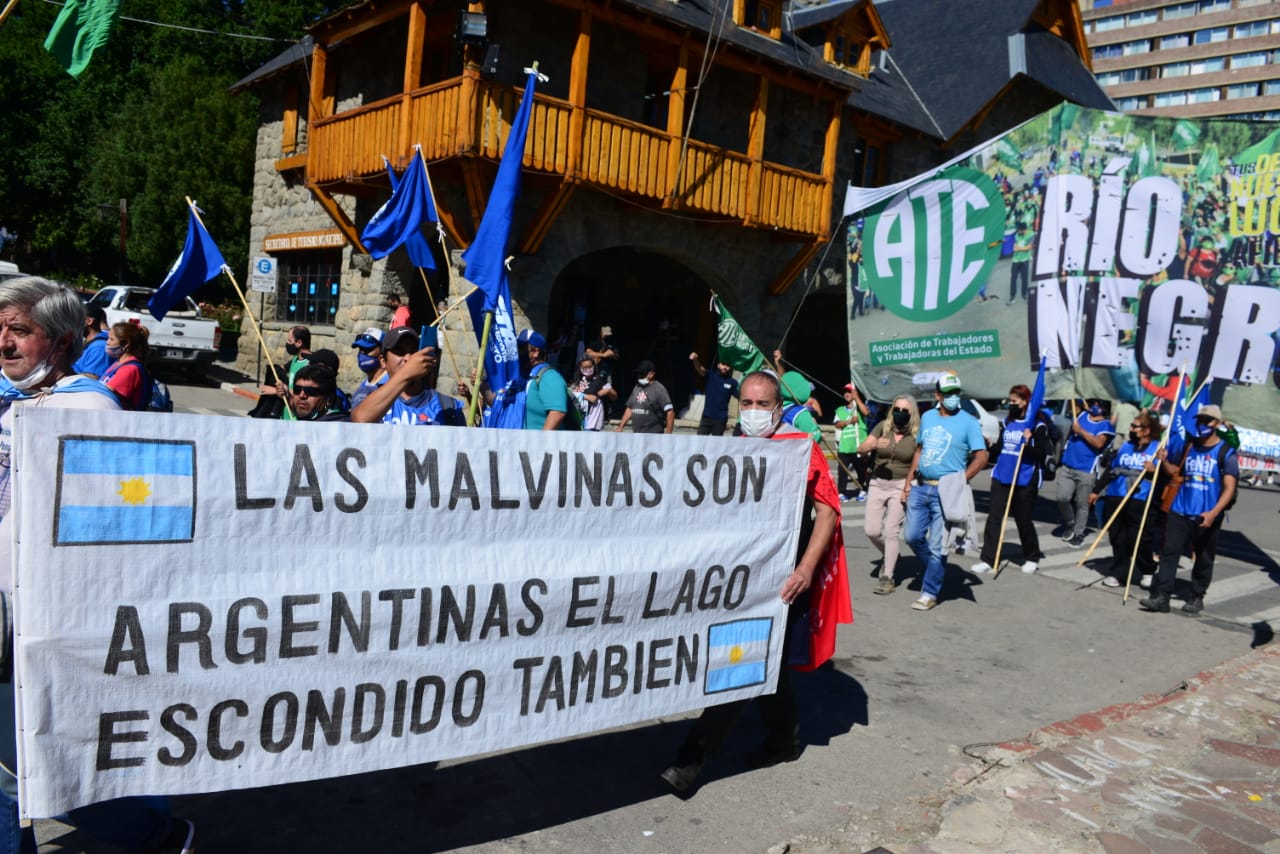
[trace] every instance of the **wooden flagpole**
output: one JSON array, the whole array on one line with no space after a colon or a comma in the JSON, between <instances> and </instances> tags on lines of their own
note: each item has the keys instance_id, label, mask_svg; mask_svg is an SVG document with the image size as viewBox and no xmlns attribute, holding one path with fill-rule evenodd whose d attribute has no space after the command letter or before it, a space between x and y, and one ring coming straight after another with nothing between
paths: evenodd
<instances>
[{"instance_id":1,"label":"wooden flagpole","mask_svg":"<svg viewBox=\"0 0 1280 854\"><path fill-rule=\"evenodd\" d=\"M993 566L993 579L999 576L1001 565L1000 559L1007 521L1011 506L1020 468L1020 464L1028 441L1024 439L1020 446L1015 463L1014 471L1007 498L1002 519Z\"/></svg>"},{"instance_id":2,"label":"wooden flagpole","mask_svg":"<svg viewBox=\"0 0 1280 854\"><path fill-rule=\"evenodd\" d=\"M433 187L425 161L422 155L420 145L416 145L415 153L423 162L423 171L427 181L429 195L431 199L432 207L437 213L437 233L445 263L445 274L449 285L451 286L451 264L443 230L440 227L438 220L438 208ZM421 277L431 302L435 320L429 325L438 326L444 315L440 312L425 273L422 269L418 268ZM458 367L452 347L448 347L447 351L451 367L457 382L465 380Z\"/></svg>"},{"instance_id":3,"label":"wooden flagpole","mask_svg":"<svg viewBox=\"0 0 1280 854\"><path fill-rule=\"evenodd\" d=\"M1156 459L1152 474L1151 488L1148 493L1145 503L1129 567L1122 599L1122 605L1126 605L1129 597L1134 569L1136 565L1136 557L1141 546L1142 538L1149 513L1152 499L1156 491L1155 487L1161 467L1161 461ZM1167 447L1169 431L1165 431L1157 447L1156 454ZM1175 411L1178 400L1182 393L1183 379L1185 379L1185 363L1179 382L1177 396L1175 396ZM1154 578L1152 582L1153 588L1155 583ZM1172 414L1170 424L1172 428Z\"/></svg>"},{"instance_id":4,"label":"wooden flagpole","mask_svg":"<svg viewBox=\"0 0 1280 854\"><path fill-rule=\"evenodd\" d=\"M275 380L278 385L284 385L284 381L281 377L272 359L272 355L261 332L260 326L253 312L248 303L245 295L229 267L224 264L221 270L230 281L240 300L245 311L245 315L248 319L263 352L267 358L267 363ZM203 221L194 203L190 197L186 195L185 199L197 221L204 227ZM286 385L286 393L283 397L284 406L293 414L293 409L288 394L289 390Z\"/></svg>"},{"instance_id":5,"label":"wooden flagpole","mask_svg":"<svg viewBox=\"0 0 1280 854\"><path fill-rule=\"evenodd\" d=\"M480 387L484 374L484 360L494 315L494 311L485 312L485 317L482 336L480 344L475 384L472 390L471 403L467 421L468 426L474 426L477 422L476 418L480 394Z\"/></svg>"},{"instance_id":6,"label":"wooden flagpole","mask_svg":"<svg viewBox=\"0 0 1280 854\"><path fill-rule=\"evenodd\" d=\"M1093 543L1076 565L1082 567L1095 550L1111 526L1122 511L1125 504L1146 475L1144 471L1130 486L1122 500L1106 523L1098 533Z\"/></svg>"},{"instance_id":7,"label":"wooden flagpole","mask_svg":"<svg viewBox=\"0 0 1280 854\"><path fill-rule=\"evenodd\" d=\"M2 11L0 11L0 24L3 24L17 4L18 0L10 0Z\"/></svg>"}]
</instances>

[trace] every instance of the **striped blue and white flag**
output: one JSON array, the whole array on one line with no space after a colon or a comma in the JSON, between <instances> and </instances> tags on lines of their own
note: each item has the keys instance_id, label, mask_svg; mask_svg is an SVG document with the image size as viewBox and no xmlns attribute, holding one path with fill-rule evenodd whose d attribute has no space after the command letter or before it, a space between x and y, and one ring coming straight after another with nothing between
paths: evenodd
<instances>
[{"instance_id":1,"label":"striped blue and white flag","mask_svg":"<svg viewBox=\"0 0 1280 854\"><path fill-rule=\"evenodd\" d=\"M194 533L195 495L195 448L193 442L80 437L61 439L60 445L54 540L55 545L121 544L192 541Z\"/></svg>"},{"instance_id":2,"label":"striped blue and white flag","mask_svg":"<svg viewBox=\"0 0 1280 854\"><path fill-rule=\"evenodd\" d=\"M773 622L772 618L751 618L713 625L708 630L708 659L704 694L710 694L764 683L766 679L769 643Z\"/></svg>"}]
</instances>

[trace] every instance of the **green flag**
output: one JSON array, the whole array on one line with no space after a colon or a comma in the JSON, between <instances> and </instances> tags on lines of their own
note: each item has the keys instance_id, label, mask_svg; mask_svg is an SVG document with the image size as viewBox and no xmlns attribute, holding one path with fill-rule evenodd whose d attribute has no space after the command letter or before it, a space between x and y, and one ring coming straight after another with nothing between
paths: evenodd
<instances>
[{"instance_id":1,"label":"green flag","mask_svg":"<svg viewBox=\"0 0 1280 854\"><path fill-rule=\"evenodd\" d=\"M1268 134L1265 138L1234 156L1233 161L1237 166L1244 167L1255 163L1262 155L1273 155L1280 150L1280 130L1275 130Z\"/></svg>"},{"instance_id":2,"label":"green flag","mask_svg":"<svg viewBox=\"0 0 1280 854\"><path fill-rule=\"evenodd\" d=\"M1059 108L1054 111L1051 118L1049 135L1052 143L1056 145L1061 144L1063 134L1072 128L1080 110L1079 105L1065 101Z\"/></svg>"},{"instance_id":3,"label":"green flag","mask_svg":"<svg viewBox=\"0 0 1280 854\"><path fill-rule=\"evenodd\" d=\"M1205 148L1196 167L1196 177L1198 181L1211 180L1220 174L1221 168L1216 144L1211 142Z\"/></svg>"},{"instance_id":4,"label":"green flag","mask_svg":"<svg viewBox=\"0 0 1280 854\"><path fill-rule=\"evenodd\" d=\"M1021 170L1022 166L1022 153L1016 144L1007 136L998 140L996 156L998 160L1010 168L1016 170Z\"/></svg>"},{"instance_id":5,"label":"green flag","mask_svg":"<svg viewBox=\"0 0 1280 854\"><path fill-rule=\"evenodd\" d=\"M763 354L717 297L715 307L719 314L719 320L717 326L717 336L719 351L719 361L726 363L736 370L747 373L760 369L766 361Z\"/></svg>"},{"instance_id":6,"label":"green flag","mask_svg":"<svg viewBox=\"0 0 1280 854\"><path fill-rule=\"evenodd\" d=\"M72 76L78 77L88 65L95 50L106 42L113 22L119 11L120 0L68 0L53 25L43 45Z\"/></svg>"},{"instance_id":7,"label":"green flag","mask_svg":"<svg viewBox=\"0 0 1280 854\"><path fill-rule=\"evenodd\" d=\"M1172 132L1173 146L1174 150L1182 152L1191 149L1199 142L1201 131L1199 124L1181 119L1176 122Z\"/></svg>"}]
</instances>

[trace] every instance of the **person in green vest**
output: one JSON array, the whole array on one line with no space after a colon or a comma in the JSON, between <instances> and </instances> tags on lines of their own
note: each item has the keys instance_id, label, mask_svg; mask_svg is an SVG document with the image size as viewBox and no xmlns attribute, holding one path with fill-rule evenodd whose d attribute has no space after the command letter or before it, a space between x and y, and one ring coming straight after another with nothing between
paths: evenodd
<instances>
[{"instance_id":1,"label":"person in green vest","mask_svg":"<svg viewBox=\"0 0 1280 854\"><path fill-rule=\"evenodd\" d=\"M285 341L285 349L290 358L289 362L280 366L279 373L284 380L273 383L264 383L260 388L260 397L264 396L268 397L275 396L277 400L286 401L290 399L289 389L293 388L293 381L299 370L310 363L311 349L311 334L307 327L299 325L288 330ZM296 421L295 415L288 405L281 407L280 418L287 421Z\"/></svg>"},{"instance_id":2,"label":"person in green vest","mask_svg":"<svg viewBox=\"0 0 1280 854\"><path fill-rule=\"evenodd\" d=\"M812 386L802 374L796 371L789 371L782 374L779 381L784 406L781 421L809 434L815 443L821 443L821 431L813 405L810 399L812 394ZM775 351L775 359L781 364L780 352Z\"/></svg>"},{"instance_id":3,"label":"person in green vest","mask_svg":"<svg viewBox=\"0 0 1280 854\"><path fill-rule=\"evenodd\" d=\"M1024 302L1028 300L1029 278L1030 265L1034 243L1034 237L1026 222L1019 221L1016 228L1010 272L1010 294L1008 302L1011 306L1016 302L1018 295L1018 284L1021 279L1021 297Z\"/></svg>"},{"instance_id":4,"label":"person in green vest","mask_svg":"<svg viewBox=\"0 0 1280 854\"><path fill-rule=\"evenodd\" d=\"M858 452L858 448L867 438L866 418L869 413L866 404L854 385L850 383L844 386L845 405L837 407L834 414L834 424L837 429L838 441L837 454L839 462L838 471L838 489L841 501L845 502L855 497L858 502L866 501L867 469L867 456ZM857 496L850 488L850 470L856 475Z\"/></svg>"}]
</instances>

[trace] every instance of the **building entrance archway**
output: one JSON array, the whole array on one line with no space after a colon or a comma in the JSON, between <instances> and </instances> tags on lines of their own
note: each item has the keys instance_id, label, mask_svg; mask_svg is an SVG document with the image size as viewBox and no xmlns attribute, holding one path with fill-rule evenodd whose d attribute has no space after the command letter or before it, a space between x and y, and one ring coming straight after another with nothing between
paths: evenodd
<instances>
[{"instance_id":1,"label":"building entrance archway","mask_svg":"<svg viewBox=\"0 0 1280 854\"><path fill-rule=\"evenodd\" d=\"M715 316L708 308L711 292L724 286L688 263L651 250L626 246L593 252L575 259L562 270L553 286L548 306L548 342L570 336L575 328L580 331L579 340L589 343L597 337L602 325L610 325L620 357L615 373L615 387L619 396L618 413L634 383L634 368L643 358L655 362L657 378L669 390L678 414L687 407L691 395L701 387L687 357L696 350L705 365L715 357ZM557 366L571 379L577 346L561 353Z\"/></svg>"}]
</instances>

